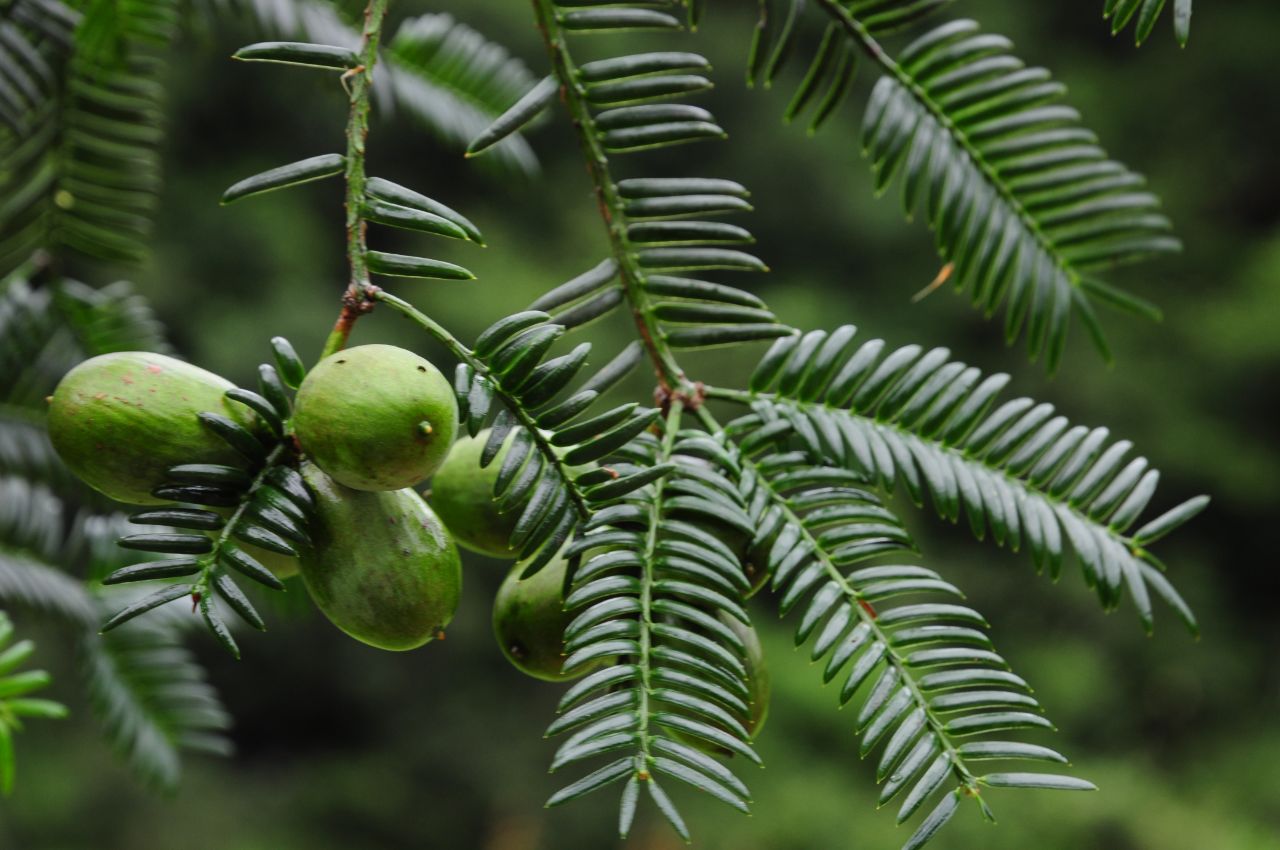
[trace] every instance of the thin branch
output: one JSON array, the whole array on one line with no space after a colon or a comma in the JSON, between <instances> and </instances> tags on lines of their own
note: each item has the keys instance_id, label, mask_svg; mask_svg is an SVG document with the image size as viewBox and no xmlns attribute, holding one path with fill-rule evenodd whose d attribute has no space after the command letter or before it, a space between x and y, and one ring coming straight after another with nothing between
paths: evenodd
<instances>
[{"instance_id":1,"label":"thin branch","mask_svg":"<svg viewBox=\"0 0 1280 850\"><path fill-rule=\"evenodd\" d=\"M321 359L343 348L357 319L372 309L371 288L365 256L366 248L366 224L363 215L366 182L365 161L374 67L377 61L381 30L389 0L370 0L366 8L360 53L360 64L342 77L349 94L350 109L346 130L347 143L345 181L346 185L345 218L347 252L350 274L348 286L343 296L342 310L322 350Z\"/></svg>"},{"instance_id":2,"label":"thin branch","mask_svg":"<svg viewBox=\"0 0 1280 850\"><path fill-rule=\"evenodd\" d=\"M644 276L627 235L628 220L602 145L593 130L593 122L584 90L579 82L578 73L550 0L533 0L536 18L550 57L553 72L560 83L561 98L569 112L573 126L583 152L587 170L592 182L601 216L606 226L614 259L619 265L624 294L630 306L639 336L652 363L661 388L668 392L689 388L690 384L664 337L657 321L652 304L643 286Z\"/></svg>"}]
</instances>

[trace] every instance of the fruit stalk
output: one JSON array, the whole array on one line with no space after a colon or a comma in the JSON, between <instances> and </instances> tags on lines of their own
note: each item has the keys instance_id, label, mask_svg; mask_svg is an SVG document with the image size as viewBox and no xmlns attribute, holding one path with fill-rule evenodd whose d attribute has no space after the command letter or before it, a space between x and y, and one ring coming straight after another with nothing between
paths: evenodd
<instances>
[{"instance_id":1,"label":"fruit stalk","mask_svg":"<svg viewBox=\"0 0 1280 850\"><path fill-rule=\"evenodd\" d=\"M365 161L374 67L376 63L382 27L389 0L369 0L365 13L359 65L342 77L349 94L350 111L346 129L347 142L345 180L346 188L345 217L347 253L351 277L342 299L343 306L321 353L322 359L343 348L357 319L374 307L370 296L375 287L370 283L366 259L366 223L364 219L364 202L366 187Z\"/></svg>"}]
</instances>

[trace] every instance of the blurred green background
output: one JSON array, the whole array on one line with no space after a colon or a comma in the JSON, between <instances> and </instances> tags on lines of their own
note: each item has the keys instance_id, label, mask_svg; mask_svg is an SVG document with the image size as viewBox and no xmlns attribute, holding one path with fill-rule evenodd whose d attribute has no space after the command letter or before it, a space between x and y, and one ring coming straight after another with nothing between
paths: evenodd
<instances>
[{"instance_id":1,"label":"blurred green background","mask_svg":"<svg viewBox=\"0 0 1280 850\"><path fill-rule=\"evenodd\" d=\"M958 583L992 622L996 644L1032 685L1061 732L1048 738L1101 793L994 792L995 829L967 810L932 844L940 850L1275 850L1280 844L1280 622L1274 611L1280 588L1271 535L1280 499L1280 441L1275 440L1280 374L1280 90L1280 5L1271 0L1200 3L1189 50L1177 50L1166 22L1142 50L1106 34L1099 1L1029 4L1003 0L963 0L953 8L1016 40L1020 56L1053 69L1112 154L1147 174L1188 246L1182 258L1125 270L1114 278L1164 307L1163 325L1116 317L1107 322L1119 366L1109 370L1078 334L1052 381L948 290L908 302L938 271L929 233L902 220L893 197L875 200L856 139L869 78L864 76L843 112L815 140L779 121L790 85L753 93L740 84L753 3L712 4L700 34L663 43L709 54L720 86L708 100L732 139L621 163L628 174L701 174L739 179L753 189L758 252L775 271L755 284L783 319L804 328L855 322L867 338L946 345L969 363L1015 373L1014 391L1053 401L1078 423L1110 425L1165 471L1155 511L1202 491L1215 497L1208 513L1157 549L1203 622L1203 640L1191 641L1167 610L1148 640L1130 610L1104 615L1075 572L1056 585L1034 574L1028 558L996 549L903 504L930 564ZM233 760L191 759L181 791L165 800L144 793L101 744L72 683L70 649L55 631L37 631L43 664L61 676L54 692L74 708L69 722L35 724L20 738L18 791L0 804L0 848L7 850L400 850L553 850L615 847L613 794L547 813L540 804L557 785L544 772L554 746L541 737L560 689L524 679L504 662L489 632L489 601L504 572L500 563L471 559L461 609L445 641L403 656L359 646L307 611L275 610L269 634L244 638L245 661L231 662L202 634L194 640L236 719ZM183 41L174 57L166 190L154 259L142 270L123 270L153 301L184 355L235 380L247 380L277 333L314 357L331 322L342 283L341 188L331 181L219 209L221 188L264 167L339 148L345 101L329 76L232 64L226 56L251 36L231 20ZM389 114L379 115L370 142L370 169L463 209L487 234L487 250L431 243L432 254L465 262L481 276L477 282L394 286L464 338L600 259L605 244L581 161L559 113L532 136L545 170L538 180L512 179L470 162ZM768 769L746 773L756 798L750 819L695 795L680 795L698 847L743 850L892 849L906 838L889 811L875 812L871 765L859 763L851 723L763 599L755 607L776 684L770 722L758 746ZM404 0L394 15L447 10L508 45L538 72L546 65L527 4L482 0L434 6ZM690 357L691 372L720 383L744 379L754 354ZM391 315L362 320L354 341L390 341L433 352ZM680 846L666 826L644 811L629 846L651 850ZM589 331L605 352L621 344L627 326L607 323ZM379 246L418 245L420 237L396 237ZM627 390L643 398L649 389L639 379Z\"/></svg>"}]
</instances>

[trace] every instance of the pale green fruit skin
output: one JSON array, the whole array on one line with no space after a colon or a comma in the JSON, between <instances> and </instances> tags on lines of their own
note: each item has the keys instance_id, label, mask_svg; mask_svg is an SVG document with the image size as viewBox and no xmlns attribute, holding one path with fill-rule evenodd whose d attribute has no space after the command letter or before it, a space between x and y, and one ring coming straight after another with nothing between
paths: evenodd
<instances>
[{"instance_id":1,"label":"pale green fruit skin","mask_svg":"<svg viewBox=\"0 0 1280 850\"><path fill-rule=\"evenodd\" d=\"M500 512L493 496L494 485L512 441L510 435L489 466L482 468L479 461L492 429L483 429L475 437L463 436L456 441L444 462L432 478L429 501L462 548L497 559L513 559L519 554L509 547L510 537L523 511L523 503L504 513ZM568 468L575 475L590 469L590 464ZM553 450L562 457L569 449L557 447Z\"/></svg>"},{"instance_id":2,"label":"pale green fruit skin","mask_svg":"<svg viewBox=\"0 0 1280 850\"><path fill-rule=\"evenodd\" d=\"M414 649L432 640L452 620L461 593L461 561L456 548L441 522L413 490L366 492L343 487L311 463L304 463L301 472L317 503L311 547L302 550L299 560L300 573L314 602L335 626L359 641L381 649L396 651Z\"/></svg>"},{"instance_id":3,"label":"pale green fruit skin","mask_svg":"<svg viewBox=\"0 0 1280 850\"><path fill-rule=\"evenodd\" d=\"M153 497L150 492L165 482L168 468L187 463L214 463L244 467L247 461L198 420L197 414L207 412L221 413L249 427L257 427L253 415L223 396L234 385L217 375L165 355L145 352L118 352L91 358L73 368L55 388L48 410L48 430L52 444L69 469L92 488L117 501L141 505L165 504L168 500Z\"/></svg>"},{"instance_id":4,"label":"pale green fruit skin","mask_svg":"<svg viewBox=\"0 0 1280 850\"><path fill-rule=\"evenodd\" d=\"M500 587L495 599L493 613L493 626L495 637L505 657L520 671L534 678L546 681L565 681L580 677L595 665L588 665L567 675L562 672L564 658L562 633L574 615L563 610L563 591L567 562L558 556L527 580L519 580L525 566L524 562L515 564Z\"/></svg>"},{"instance_id":5,"label":"pale green fruit skin","mask_svg":"<svg viewBox=\"0 0 1280 850\"><path fill-rule=\"evenodd\" d=\"M391 491L408 487L429 477L445 461L457 429L458 409L451 384L431 362L405 349L376 343L340 351L322 360L306 377L296 395L294 422L297 438L305 453L323 470L344 486L365 491Z\"/></svg>"},{"instance_id":6,"label":"pale green fruit skin","mask_svg":"<svg viewBox=\"0 0 1280 850\"><path fill-rule=\"evenodd\" d=\"M767 562L769 546L753 547L751 537L740 530L717 523L693 519L692 524L715 537L727 546L742 565L749 583L749 588L744 594L744 598L750 598L758 593L768 581ZM686 455L676 455L672 459L680 464L687 464L711 470L712 464L703 458Z\"/></svg>"},{"instance_id":7,"label":"pale green fruit skin","mask_svg":"<svg viewBox=\"0 0 1280 850\"><path fill-rule=\"evenodd\" d=\"M488 467L480 468L480 458L491 431L484 429L474 437L462 437L458 439L432 480L429 501L459 545L466 549L494 558L510 559L516 556L509 547L510 536L520 516L519 509L501 513L493 496L494 484L510 443L505 444Z\"/></svg>"},{"instance_id":8,"label":"pale green fruit skin","mask_svg":"<svg viewBox=\"0 0 1280 850\"><path fill-rule=\"evenodd\" d=\"M238 541L239 546L248 554L254 558L278 578L285 579L298 575L300 570L298 558L264 549Z\"/></svg>"},{"instance_id":9,"label":"pale green fruit skin","mask_svg":"<svg viewBox=\"0 0 1280 850\"><path fill-rule=\"evenodd\" d=\"M727 625L742 639L746 649L746 663L750 713L745 727L753 739L757 737L763 728L768 716L771 691L771 680L763 648L756 630L731 617L722 617Z\"/></svg>"},{"instance_id":10,"label":"pale green fruit skin","mask_svg":"<svg viewBox=\"0 0 1280 850\"><path fill-rule=\"evenodd\" d=\"M751 739L758 737L767 720L771 694L771 680L763 649L758 634L754 628L722 613L719 618L742 639L746 650L745 665L747 669L748 707L749 713L743 724ZM701 738L680 732L672 732L673 737L705 752L725 756L733 756L732 752Z\"/></svg>"}]
</instances>

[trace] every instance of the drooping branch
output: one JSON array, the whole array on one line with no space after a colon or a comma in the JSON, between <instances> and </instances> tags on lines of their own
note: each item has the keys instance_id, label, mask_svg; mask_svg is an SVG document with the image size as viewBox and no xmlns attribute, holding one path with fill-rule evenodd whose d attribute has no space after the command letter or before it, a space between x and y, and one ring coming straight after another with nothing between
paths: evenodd
<instances>
[{"instance_id":1,"label":"drooping branch","mask_svg":"<svg viewBox=\"0 0 1280 850\"><path fill-rule=\"evenodd\" d=\"M624 295L629 305L642 343L652 363L660 385L666 391L685 389L691 385L660 330L652 301L643 286L643 274L628 235L628 218L601 141L592 130L593 121L574 61L550 0L533 0L536 19L548 51L553 73L560 85L561 97L568 111L583 154L602 218L607 228L612 255L619 266Z\"/></svg>"}]
</instances>

